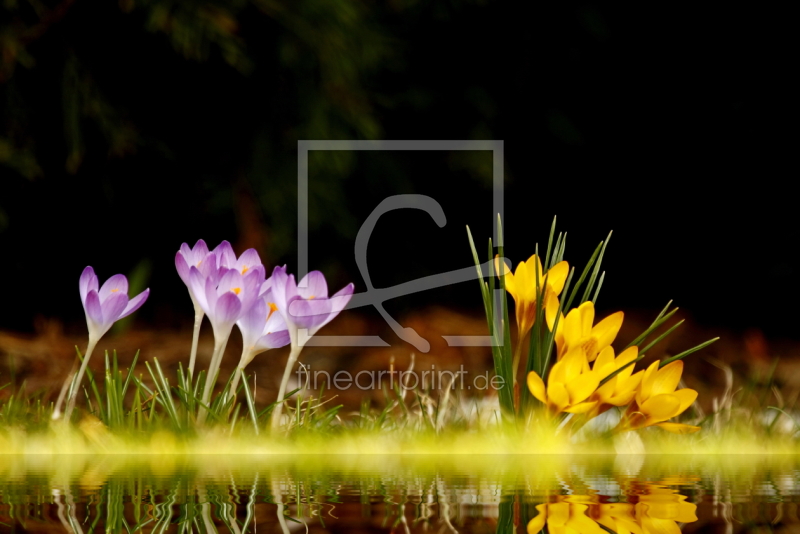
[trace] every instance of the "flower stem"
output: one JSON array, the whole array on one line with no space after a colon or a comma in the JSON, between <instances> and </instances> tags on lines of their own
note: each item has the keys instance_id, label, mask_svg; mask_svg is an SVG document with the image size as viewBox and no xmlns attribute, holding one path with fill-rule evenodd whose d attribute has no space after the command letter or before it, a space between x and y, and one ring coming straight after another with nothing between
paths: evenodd
<instances>
[{"instance_id":1,"label":"flower stem","mask_svg":"<svg viewBox=\"0 0 800 534\"><path fill-rule=\"evenodd\" d=\"M192 378L195 366L197 350L199 341L199 335L204 313L202 309L196 301L195 303L193 298L195 312L195 316L193 333L192 344L188 369L188 375Z\"/></svg>"},{"instance_id":2,"label":"flower stem","mask_svg":"<svg viewBox=\"0 0 800 534\"><path fill-rule=\"evenodd\" d=\"M279 390L277 400L277 404L273 411L271 421L271 427L273 431L277 431L280 426L280 424L283 408L283 402L291 372L302 350L302 346L293 343L291 349Z\"/></svg>"},{"instance_id":3,"label":"flower stem","mask_svg":"<svg viewBox=\"0 0 800 534\"><path fill-rule=\"evenodd\" d=\"M68 401L64 419L68 422L74 409L78 392L83 376L88 365L89 360L96 345L98 340L90 338L84 356L83 361L77 375L75 377L69 390Z\"/></svg>"},{"instance_id":4,"label":"flower stem","mask_svg":"<svg viewBox=\"0 0 800 534\"><path fill-rule=\"evenodd\" d=\"M70 389L76 372L78 368L78 359L75 359L74 363L63 384L56 402L54 410L51 416L51 420L57 420L61 418L61 408L67 393Z\"/></svg>"},{"instance_id":5,"label":"flower stem","mask_svg":"<svg viewBox=\"0 0 800 534\"><path fill-rule=\"evenodd\" d=\"M226 401L229 396L236 397L236 392L243 370L247 363L250 355L248 347L244 347L240 359L240 361L234 373L235 373L226 396Z\"/></svg>"},{"instance_id":6,"label":"flower stem","mask_svg":"<svg viewBox=\"0 0 800 534\"><path fill-rule=\"evenodd\" d=\"M202 401L204 405L209 406L210 397L216 382L217 375L229 336L229 334L221 338L215 340L215 345L214 350L206 379ZM201 406L197 421L199 425L203 424L207 416L207 410Z\"/></svg>"}]
</instances>

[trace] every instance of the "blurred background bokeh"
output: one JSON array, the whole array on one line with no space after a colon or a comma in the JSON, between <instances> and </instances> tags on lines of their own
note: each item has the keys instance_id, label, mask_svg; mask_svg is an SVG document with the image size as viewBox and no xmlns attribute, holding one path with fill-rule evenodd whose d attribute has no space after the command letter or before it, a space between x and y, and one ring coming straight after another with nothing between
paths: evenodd
<instances>
[{"instance_id":1,"label":"blurred background bokeh","mask_svg":"<svg viewBox=\"0 0 800 534\"><path fill-rule=\"evenodd\" d=\"M269 267L281 262L296 268L298 139L495 139L505 141L506 254L516 263L545 242L553 215L568 234L567 259L581 266L601 239L614 230L604 264L608 272L598 305L602 313L622 309L645 322L671 298L706 338L733 331L745 354L769 353L768 344L800 339L794 303L800 296L796 203L789 185L794 180L797 110L794 39L788 16L751 6L608 6L591 2L519 5L513 2L392 0L385 2L312 0L4 0L0 5L0 321L7 340L84 335L85 326L76 284L82 268L91 264L102 280L120 271L153 293L132 323L139 330L178 332L187 352L192 304L174 269L173 256L182 242L231 240L238 252L254 246ZM324 270L334 290L351 281L364 290L353 259L354 237L365 217L389 194L428 194L442 204L449 222L441 230L422 211L395 212L382 219L370 241L370 271L376 286L382 287L472 264L464 228L469 223L482 251L492 229L491 153L313 152L310 159L310 267ZM482 313L478 286L472 281L387 302L391 314L428 327L447 311L465 317L461 333L475 333ZM363 309L342 324L370 324L377 314ZM379 333L396 348L403 344L383 326Z\"/></svg>"}]
</instances>

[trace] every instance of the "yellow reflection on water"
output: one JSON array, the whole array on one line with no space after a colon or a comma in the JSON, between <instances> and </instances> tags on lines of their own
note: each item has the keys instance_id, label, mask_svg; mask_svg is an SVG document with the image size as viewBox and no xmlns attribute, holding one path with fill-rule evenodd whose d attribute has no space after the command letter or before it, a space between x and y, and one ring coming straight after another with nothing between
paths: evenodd
<instances>
[{"instance_id":1,"label":"yellow reflection on water","mask_svg":"<svg viewBox=\"0 0 800 534\"><path fill-rule=\"evenodd\" d=\"M93 532L148 534L154 532L292 533L309 531L314 533L371 532L412 534L427 532L514 534L543 531L555 534L616 532L641 534L740 530L739 525L785 531L800 529L796 508L800 497L800 459L794 456L743 457L697 456L405 456L210 456L29 455L0 457L0 531Z\"/></svg>"}]
</instances>

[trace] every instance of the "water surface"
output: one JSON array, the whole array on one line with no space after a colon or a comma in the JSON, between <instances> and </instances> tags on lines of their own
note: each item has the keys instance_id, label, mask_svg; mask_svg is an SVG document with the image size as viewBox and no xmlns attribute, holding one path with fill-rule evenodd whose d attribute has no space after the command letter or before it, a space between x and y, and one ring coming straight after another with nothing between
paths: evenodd
<instances>
[{"instance_id":1,"label":"water surface","mask_svg":"<svg viewBox=\"0 0 800 534\"><path fill-rule=\"evenodd\" d=\"M111 456L28 456L0 456L0 528L3 532L142 533L192 532L257 533L519 533L542 530L553 533L800 532L797 506L800 490L800 464L795 456L447 456L237 456L233 455L129 457Z\"/></svg>"}]
</instances>

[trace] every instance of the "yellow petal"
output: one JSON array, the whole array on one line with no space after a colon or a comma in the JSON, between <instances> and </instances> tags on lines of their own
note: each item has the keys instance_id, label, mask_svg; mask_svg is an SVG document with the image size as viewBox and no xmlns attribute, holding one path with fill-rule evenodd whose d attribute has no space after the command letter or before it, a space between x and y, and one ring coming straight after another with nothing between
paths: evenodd
<instances>
[{"instance_id":1,"label":"yellow petal","mask_svg":"<svg viewBox=\"0 0 800 534\"><path fill-rule=\"evenodd\" d=\"M543 403L547 404L546 390L545 385L543 381L536 372L532 371L528 375L527 380L527 384L530 391L533 396Z\"/></svg>"},{"instance_id":2,"label":"yellow petal","mask_svg":"<svg viewBox=\"0 0 800 534\"><path fill-rule=\"evenodd\" d=\"M680 407L680 399L674 395L668 394L663 394L652 397L643 403L640 407L641 411L648 416L648 425L669 419L677 414Z\"/></svg>"},{"instance_id":3,"label":"yellow petal","mask_svg":"<svg viewBox=\"0 0 800 534\"><path fill-rule=\"evenodd\" d=\"M669 394L674 392L680 380L683 369L683 362L680 359L667 365L658 370L652 384L651 396L663 394Z\"/></svg>"},{"instance_id":4,"label":"yellow petal","mask_svg":"<svg viewBox=\"0 0 800 534\"><path fill-rule=\"evenodd\" d=\"M596 374L592 372L582 374L570 382L566 383L566 387L569 394L571 404L576 404L585 400L596 390L599 384L599 380Z\"/></svg>"},{"instance_id":5,"label":"yellow petal","mask_svg":"<svg viewBox=\"0 0 800 534\"><path fill-rule=\"evenodd\" d=\"M566 408L562 411L569 413L578 414L586 413L592 409L598 404L597 401L590 401L586 402L582 402Z\"/></svg>"},{"instance_id":6,"label":"yellow petal","mask_svg":"<svg viewBox=\"0 0 800 534\"><path fill-rule=\"evenodd\" d=\"M601 402L606 402L614 396L615 392L616 381L616 377L610 380L596 389L594 396L594 398Z\"/></svg>"},{"instance_id":7,"label":"yellow petal","mask_svg":"<svg viewBox=\"0 0 800 534\"><path fill-rule=\"evenodd\" d=\"M501 261L499 254L497 254L494 260L494 264L495 272L498 277L509 275L513 276L510 269L507 265L505 261Z\"/></svg>"},{"instance_id":8,"label":"yellow petal","mask_svg":"<svg viewBox=\"0 0 800 534\"><path fill-rule=\"evenodd\" d=\"M630 391L618 393L615 395L609 397L605 402L614 406L619 406L617 407L628 405L633 399L635 395L635 391L631 390Z\"/></svg>"},{"instance_id":9,"label":"yellow petal","mask_svg":"<svg viewBox=\"0 0 800 534\"><path fill-rule=\"evenodd\" d=\"M557 296L552 293L547 293L545 299L545 315L548 327L552 331L556 316L559 312L559 301ZM559 324L561 321L559 319Z\"/></svg>"},{"instance_id":10,"label":"yellow petal","mask_svg":"<svg viewBox=\"0 0 800 534\"><path fill-rule=\"evenodd\" d=\"M572 380L581 374L588 366L588 362L584 350L579 346L574 347L570 347L560 363L564 364L564 378L562 382L566 383Z\"/></svg>"},{"instance_id":11,"label":"yellow petal","mask_svg":"<svg viewBox=\"0 0 800 534\"><path fill-rule=\"evenodd\" d=\"M547 516L547 504L541 504L536 506L537 511L540 513L530 521L527 526L527 530L528 534L539 534L544 527L546 522Z\"/></svg>"},{"instance_id":12,"label":"yellow petal","mask_svg":"<svg viewBox=\"0 0 800 534\"><path fill-rule=\"evenodd\" d=\"M519 337L521 341L529 331L535 322L536 310L536 302L527 301L520 297L520 298L514 297L516 309L515 310Z\"/></svg>"},{"instance_id":13,"label":"yellow petal","mask_svg":"<svg viewBox=\"0 0 800 534\"><path fill-rule=\"evenodd\" d=\"M515 288L516 290L515 299L521 299L530 302L535 302L537 297L536 288L536 283L535 274L526 262L520 262L515 272Z\"/></svg>"},{"instance_id":14,"label":"yellow petal","mask_svg":"<svg viewBox=\"0 0 800 534\"><path fill-rule=\"evenodd\" d=\"M547 284L549 289L557 295L559 295L563 289L569 272L569 267L567 261L562 261L552 267L547 273L548 279Z\"/></svg>"},{"instance_id":15,"label":"yellow petal","mask_svg":"<svg viewBox=\"0 0 800 534\"><path fill-rule=\"evenodd\" d=\"M609 346L602 349L593 365L592 369L598 372L603 376L606 376L617 369L615 358L614 349ZM603 368L608 366L610 366L610 371Z\"/></svg>"},{"instance_id":16,"label":"yellow petal","mask_svg":"<svg viewBox=\"0 0 800 534\"><path fill-rule=\"evenodd\" d=\"M616 357L615 364L617 369L621 368L638 357L638 347L633 346L625 350ZM621 381L625 381L633 372L635 365L633 364L626 367L617 375Z\"/></svg>"},{"instance_id":17,"label":"yellow petal","mask_svg":"<svg viewBox=\"0 0 800 534\"><path fill-rule=\"evenodd\" d=\"M557 413L564 411L564 408L569 405L569 395L564 385L558 382L554 382L551 380L547 388L547 396L549 404Z\"/></svg>"},{"instance_id":18,"label":"yellow petal","mask_svg":"<svg viewBox=\"0 0 800 534\"><path fill-rule=\"evenodd\" d=\"M678 434L687 434L697 432L701 429L700 427L691 425L677 423L666 422L662 423L659 423L655 425L660 427L670 432Z\"/></svg>"},{"instance_id":19,"label":"yellow petal","mask_svg":"<svg viewBox=\"0 0 800 534\"><path fill-rule=\"evenodd\" d=\"M594 309L594 303L591 301L586 301L577 308L581 322L580 326L582 335L584 337L590 334L592 329L592 325L594 321L595 310Z\"/></svg>"},{"instance_id":20,"label":"yellow petal","mask_svg":"<svg viewBox=\"0 0 800 534\"><path fill-rule=\"evenodd\" d=\"M613 314L605 318L596 324L591 330L592 337L596 339L599 348L605 347L611 344L616 337L622 325L624 315L621 311Z\"/></svg>"},{"instance_id":21,"label":"yellow petal","mask_svg":"<svg viewBox=\"0 0 800 534\"><path fill-rule=\"evenodd\" d=\"M565 365L563 359L562 361L556 362L551 369L549 374L548 383L558 382L562 383L566 383L565 369Z\"/></svg>"},{"instance_id":22,"label":"yellow petal","mask_svg":"<svg viewBox=\"0 0 800 534\"><path fill-rule=\"evenodd\" d=\"M604 530L594 521L587 516L584 511L580 511L576 510L566 525L567 529L571 529L575 532L583 534L606 534ZM583 508L588 508L584 504ZM576 507L582 505L574 505Z\"/></svg>"},{"instance_id":23,"label":"yellow petal","mask_svg":"<svg viewBox=\"0 0 800 534\"><path fill-rule=\"evenodd\" d=\"M564 327L563 334L566 344L571 346L574 345L581 344L583 340L582 321L581 314L579 309L572 309L566 316L564 323Z\"/></svg>"},{"instance_id":24,"label":"yellow petal","mask_svg":"<svg viewBox=\"0 0 800 534\"><path fill-rule=\"evenodd\" d=\"M547 523L549 528L565 526L569 520L572 510L570 509L574 506L581 506L579 505L574 505L563 502L550 504L548 507L548 519Z\"/></svg>"},{"instance_id":25,"label":"yellow petal","mask_svg":"<svg viewBox=\"0 0 800 534\"><path fill-rule=\"evenodd\" d=\"M698 392L689 388L685 388L674 392L673 395L677 397L680 401L680 405L679 409L678 414L682 413L692 405L698 396Z\"/></svg>"},{"instance_id":26,"label":"yellow petal","mask_svg":"<svg viewBox=\"0 0 800 534\"><path fill-rule=\"evenodd\" d=\"M504 277L505 288L508 292L514 296L516 292L515 281L514 275L504 262L501 262L499 255L497 255L494 262L495 268L495 272L498 277Z\"/></svg>"},{"instance_id":27,"label":"yellow petal","mask_svg":"<svg viewBox=\"0 0 800 534\"><path fill-rule=\"evenodd\" d=\"M640 404L646 400L651 396L652 387L660 362L654 362L646 369L642 379L640 390L637 396L637 400Z\"/></svg>"},{"instance_id":28,"label":"yellow petal","mask_svg":"<svg viewBox=\"0 0 800 534\"><path fill-rule=\"evenodd\" d=\"M649 534L681 534L681 531L674 520L666 519L660 519L645 517L642 520L643 531Z\"/></svg>"},{"instance_id":29,"label":"yellow petal","mask_svg":"<svg viewBox=\"0 0 800 534\"><path fill-rule=\"evenodd\" d=\"M617 379L617 385L618 383L617 392L624 392L631 391L635 393L636 390L639 386L644 373L644 371L640 371L623 381L620 378L618 374Z\"/></svg>"}]
</instances>

